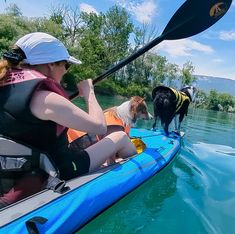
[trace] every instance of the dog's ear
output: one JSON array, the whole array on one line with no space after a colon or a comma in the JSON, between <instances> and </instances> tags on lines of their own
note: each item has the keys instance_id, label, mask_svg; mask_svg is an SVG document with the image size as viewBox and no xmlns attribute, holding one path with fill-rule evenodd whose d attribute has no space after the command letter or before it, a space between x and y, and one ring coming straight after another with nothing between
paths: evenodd
<instances>
[{"instance_id":1,"label":"dog's ear","mask_svg":"<svg viewBox=\"0 0 235 234\"><path fill-rule=\"evenodd\" d=\"M137 112L136 111L136 109L138 105L139 104L137 100L133 100L131 103L130 109L131 113Z\"/></svg>"},{"instance_id":2,"label":"dog's ear","mask_svg":"<svg viewBox=\"0 0 235 234\"><path fill-rule=\"evenodd\" d=\"M134 101L132 103L131 101L130 111L132 119L132 122L135 123L137 119L137 112L136 114L137 110L136 112L137 106L140 104L138 102Z\"/></svg>"},{"instance_id":3,"label":"dog's ear","mask_svg":"<svg viewBox=\"0 0 235 234\"><path fill-rule=\"evenodd\" d=\"M146 99L146 97L144 96L141 101L142 102L144 102Z\"/></svg>"},{"instance_id":4,"label":"dog's ear","mask_svg":"<svg viewBox=\"0 0 235 234\"><path fill-rule=\"evenodd\" d=\"M139 96L133 96L131 99L132 102L135 102L139 104L143 102L144 100L145 102L145 99Z\"/></svg>"},{"instance_id":5,"label":"dog's ear","mask_svg":"<svg viewBox=\"0 0 235 234\"><path fill-rule=\"evenodd\" d=\"M152 100L154 100L157 92L159 91L157 90L164 89L169 89L167 87L163 85L158 85L160 86L156 86L152 91Z\"/></svg>"},{"instance_id":6,"label":"dog's ear","mask_svg":"<svg viewBox=\"0 0 235 234\"><path fill-rule=\"evenodd\" d=\"M145 95L142 97L142 101L145 101L147 97Z\"/></svg>"},{"instance_id":7,"label":"dog's ear","mask_svg":"<svg viewBox=\"0 0 235 234\"><path fill-rule=\"evenodd\" d=\"M145 99L144 98L140 98L138 101L139 104L143 103L144 101L145 103Z\"/></svg>"}]
</instances>

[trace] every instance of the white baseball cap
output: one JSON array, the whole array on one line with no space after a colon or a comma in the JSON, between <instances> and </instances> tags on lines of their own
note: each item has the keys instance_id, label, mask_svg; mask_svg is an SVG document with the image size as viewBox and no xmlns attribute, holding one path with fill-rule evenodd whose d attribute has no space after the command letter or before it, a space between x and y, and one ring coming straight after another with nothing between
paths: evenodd
<instances>
[{"instance_id":1,"label":"white baseball cap","mask_svg":"<svg viewBox=\"0 0 235 234\"><path fill-rule=\"evenodd\" d=\"M19 39L15 44L16 45L21 49L22 49L26 56L26 58L24 62L31 65L42 64L50 63L60 61L66 60L67 62L75 64L81 64L81 61L69 55L68 51L62 42L60 41L56 38L46 33L40 32L36 32L28 34L27 34Z\"/></svg>"}]
</instances>

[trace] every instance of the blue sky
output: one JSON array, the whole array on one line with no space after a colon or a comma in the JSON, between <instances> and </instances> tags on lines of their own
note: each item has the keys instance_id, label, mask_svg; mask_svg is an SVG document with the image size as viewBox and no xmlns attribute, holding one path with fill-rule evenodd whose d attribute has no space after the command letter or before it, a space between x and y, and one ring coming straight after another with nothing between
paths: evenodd
<instances>
[{"instance_id":1,"label":"blue sky","mask_svg":"<svg viewBox=\"0 0 235 234\"><path fill-rule=\"evenodd\" d=\"M186 61L191 61L195 67L195 74L201 75L214 76L223 78L227 78L235 80L235 0L228 12L223 18L210 28L199 34L189 38L180 40L168 41L164 41L155 47L154 49L158 54L163 55L172 63L178 64L181 68ZM176 10L183 4L184 0L100 0L19 0L0 0L0 12L3 12L6 7L11 3L16 3L20 8L24 16L29 16L27 17L48 16L50 13L50 9L54 6L65 4L69 6L78 8L82 11L99 13L100 12L106 12L109 8L115 4L123 7L128 11L132 18L133 23L139 25L144 22L153 26L160 35L166 25Z\"/></svg>"}]
</instances>

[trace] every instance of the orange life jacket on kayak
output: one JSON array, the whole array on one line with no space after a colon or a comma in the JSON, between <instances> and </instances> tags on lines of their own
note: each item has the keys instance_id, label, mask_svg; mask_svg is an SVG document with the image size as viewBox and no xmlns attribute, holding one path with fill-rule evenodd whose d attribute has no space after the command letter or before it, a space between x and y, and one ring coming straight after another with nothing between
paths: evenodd
<instances>
[{"instance_id":1,"label":"orange life jacket on kayak","mask_svg":"<svg viewBox=\"0 0 235 234\"><path fill-rule=\"evenodd\" d=\"M126 125L123 121L123 120L118 117L115 111L116 110L110 109L108 109L108 110L104 112L104 115L106 120L107 126L118 125L118 126L122 126L124 131L125 131L128 136L129 136L131 126L130 125Z\"/></svg>"},{"instance_id":2,"label":"orange life jacket on kayak","mask_svg":"<svg viewBox=\"0 0 235 234\"><path fill-rule=\"evenodd\" d=\"M124 131L126 132L129 137L130 130L130 126L125 124L116 114L114 110L110 109L106 111L105 110L104 114L107 126L118 125L118 126L122 126ZM78 139L80 137L82 142L82 137L83 137L88 133L76 130L70 128L67 132L68 139L69 143L70 143ZM98 138L100 137L96 136L97 141L100 139Z\"/></svg>"}]
</instances>

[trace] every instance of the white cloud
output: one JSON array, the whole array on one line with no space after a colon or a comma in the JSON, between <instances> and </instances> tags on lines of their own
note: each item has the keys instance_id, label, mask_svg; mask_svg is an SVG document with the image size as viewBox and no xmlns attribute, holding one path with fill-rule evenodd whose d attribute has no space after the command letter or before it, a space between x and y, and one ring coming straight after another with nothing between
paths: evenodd
<instances>
[{"instance_id":1,"label":"white cloud","mask_svg":"<svg viewBox=\"0 0 235 234\"><path fill-rule=\"evenodd\" d=\"M157 10L157 6L154 0L146 0L142 1L130 0L131 1L125 0L117 0L116 3L127 10L128 11L135 17L138 22L143 23L151 23L152 20L155 15Z\"/></svg>"},{"instance_id":2,"label":"white cloud","mask_svg":"<svg viewBox=\"0 0 235 234\"><path fill-rule=\"evenodd\" d=\"M223 63L225 61L222 59L218 58L217 59L213 59L211 60L215 63Z\"/></svg>"},{"instance_id":3,"label":"white cloud","mask_svg":"<svg viewBox=\"0 0 235 234\"><path fill-rule=\"evenodd\" d=\"M222 40L227 41L231 41L235 40L235 31L233 30L229 30L231 31L223 31L219 32L219 38Z\"/></svg>"},{"instance_id":4,"label":"white cloud","mask_svg":"<svg viewBox=\"0 0 235 234\"><path fill-rule=\"evenodd\" d=\"M99 14L96 9L92 6L88 4L82 3L80 5L80 10L81 12L85 12L89 14L92 13Z\"/></svg>"},{"instance_id":5,"label":"white cloud","mask_svg":"<svg viewBox=\"0 0 235 234\"><path fill-rule=\"evenodd\" d=\"M163 42L159 45L156 48L157 51L163 51L167 53L172 57L185 56L193 56L193 52L198 51L206 54L210 54L214 52L213 48L212 47L195 41L190 39L181 39L183 40L165 41Z\"/></svg>"},{"instance_id":6,"label":"white cloud","mask_svg":"<svg viewBox=\"0 0 235 234\"><path fill-rule=\"evenodd\" d=\"M133 8L133 13L134 13L137 20L138 21L142 23L150 23L156 11L157 6L156 5L153 1L149 0L151 1L146 1L139 5Z\"/></svg>"}]
</instances>

